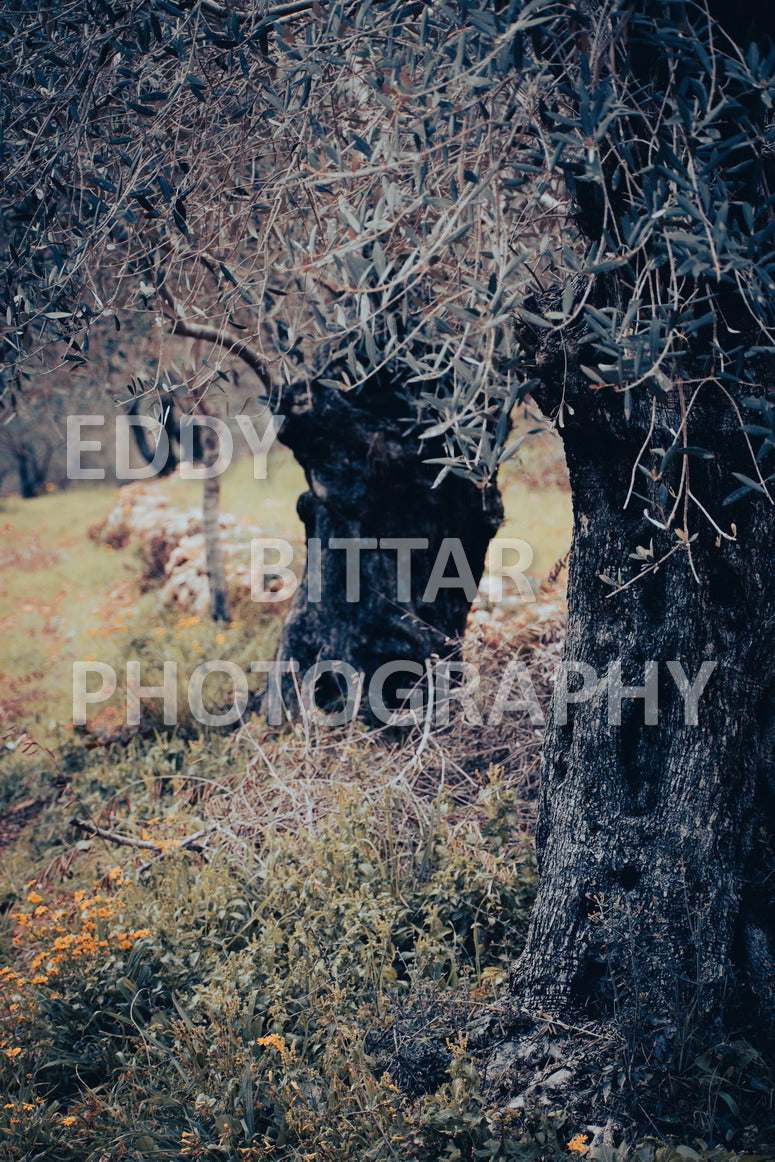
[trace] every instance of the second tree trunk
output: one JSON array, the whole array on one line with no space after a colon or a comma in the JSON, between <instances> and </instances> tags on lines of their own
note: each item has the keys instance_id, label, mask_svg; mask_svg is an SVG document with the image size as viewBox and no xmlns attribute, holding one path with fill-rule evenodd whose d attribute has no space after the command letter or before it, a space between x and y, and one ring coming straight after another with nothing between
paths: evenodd
<instances>
[{"instance_id":1,"label":"second tree trunk","mask_svg":"<svg viewBox=\"0 0 775 1162\"><path fill-rule=\"evenodd\" d=\"M309 487L297 503L308 546L305 570L285 623L277 658L297 663L299 678L288 675L268 689L267 706L271 722L296 705L298 681L317 663L342 661L364 676L364 710L371 680L385 662L409 663L380 685L387 707L401 702L397 690L413 686L426 659L458 657L471 601L483 570L487 548L502 520L502 506L496 485L480 486L452 474L434 489L438 466L425 463L434 450L410 434L395 412L401 402L390 396L359 398L314 384L310 393L286 418L279 434L304 469ZM351 579L349 598L345 544L330 546L338 540L362 539L356 600ZM315 701L324 708L341 700L336 678L328 671L319 681ZM399 548L383 543L394 538L422 542L422 546L406 546L411 568L399 570ZM428 584L439 555L446 563L445 576L453 585ZM457 575L466 572L461 553L471 573L466 587Z\"/></svg>"}]
</instances>

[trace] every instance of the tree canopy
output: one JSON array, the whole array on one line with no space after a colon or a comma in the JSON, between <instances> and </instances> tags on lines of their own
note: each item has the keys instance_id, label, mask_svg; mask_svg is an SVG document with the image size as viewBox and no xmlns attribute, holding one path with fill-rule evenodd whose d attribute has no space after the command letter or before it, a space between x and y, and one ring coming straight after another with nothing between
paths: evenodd
<instances>
[{"instance_id":1,"label":"tree canopy","mask_svg":"<svg viewBox=\"0 0 775 1162\"><path fill-rule=\"evenodd\" d=\"M770 491L774 412L761 395L762 365L773 352L772 51L736 44L702 4L586 4L576 9L550 2L265 4L89 3L17 3L2 15L3 156L4 343L12 367L56 336L66 338L66 361L86 358L89 326L98 317L151 309L160 328L205 325L238 355L248 349L268 380L340 358L337 384L360 386L376 368L389 367L430 432L447 437L446 468L486 478L510 452L507 415L515 400L541 388L543 351L584 349L583 381L621 408L677 393L675 363L691 352L693 374L680 376L687 421L659 457L639 464L651 477L663 476L670 461L710 455L690 436L693 400L710 385L748 384L755 414L746 425L752 452L749 470L730 482L730 494ZM686 491L649 516L690 536L682 516ZM562 393L554 383L547 408L564 421ZM615 278L618 302L605 292Z\"/></svg>"}]
</instances>

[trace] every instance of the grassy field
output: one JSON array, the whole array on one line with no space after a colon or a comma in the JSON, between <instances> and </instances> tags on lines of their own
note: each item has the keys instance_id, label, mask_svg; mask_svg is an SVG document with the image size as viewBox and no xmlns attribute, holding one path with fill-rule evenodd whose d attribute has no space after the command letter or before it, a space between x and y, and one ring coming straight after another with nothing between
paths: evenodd
<instances>
[{"instance_id":1,"label":"grassy field","mask_svg":"<svg viewBox=\"0 0 775 1162\"><path fill-rule=\"evenodd\" d=\"M106 517L116 498L116 488L91 483L27 500L12 495L0 501L3 547L0 551L0 628L3 644L0 662L0 705L6 730L34 729L39 737L49 737L56 723L66 723L70 712L72 661L102 659L107 642L138 633L152 612L152 602L140 600L135 583L139 567L134 550L115 551L88 538L89 528ZM569 546L571 520L569 495L559 479L542 482L536 475L542 464L540 451L526 456L527 473L518 464L506 466L502 481L506 518L499 536L526 540L535 551L531 574L540 581ZM222 477L222 509L242 520L257 523L267 535L299 540L304 532L295 510L296 499L305 486L302 472L287 450L280 448L271 453L267 480L253 480L251 459L238 460ZM201 502L201 484L174 477L155 483L177 507L196 508Z\"/></svg>"},{"instance_id":2,"label":"grassy field","mask_svg":"<svg viewBox=\"0 0 775 1162\"><path fill-rule=\"evenodd\" d=\"M53 723L67 721L70 709L72 661L102 656L105 640L136 632L149 611L147 602L140 602L137 587L138 561L133 549L118 552L89 538L89 527L104 519L116 501L116 487L91 484L24 500L12 495L0 501L0 525L3 531L3 548L0 554L0 628L4 637L0 673L5 729L34 726L38 733L49 734ZM239 461L223 475L222 510L260 524L269 536L301 537L302 528L295 511L295 501L304 479L290 456L281 451L273 456L267 481L253 481L250 460ZM197 507L201 502L201 484L173 478L155 483L180 508Z\"/></svg>"}]
</instances>

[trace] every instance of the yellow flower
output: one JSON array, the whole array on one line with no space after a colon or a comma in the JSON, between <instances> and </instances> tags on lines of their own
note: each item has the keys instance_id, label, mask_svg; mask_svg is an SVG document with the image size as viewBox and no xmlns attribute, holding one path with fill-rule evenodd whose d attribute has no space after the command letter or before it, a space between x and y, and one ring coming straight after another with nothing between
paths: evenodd
<instances>
[{"instance_id":1,"label":"yellow flower","mask_svg":"<svg viewBox=\"0 0 775 1162\"><path fill-rule=\"evenodd\" d=\"M582 1156L586 1155L589 1151L590 1147L586 1144L588 1139L588 1135L582 1134L576 1134L570 1141L567 1148L571 1152L576 1153Z\"/></svg>"},{"instance_id":2,"label":"yellow flower","mask_svg":"<svg viewBox=\"0 0 775 1162\"><path fill-rule=\"evenodd\" d=\"M263 1047L272 1047L282 1053L285 1049L285 1045L282 1039L276 1034L271 1034L257 1039L256 1044Z\"/></svg>"},{"instance_id":3,"label":"yellow flower","mask_svg":"<svg viewBox=\"0 0 775 1162\"><path fill-rule=\"evenodd\" d=\"M27 894L27 902L33 904L38 904L42 903L43 897L36 892L32 891Z\"/></svg>"},{"instance_id":4,"label":"yellow flower","mask_svg":"<svg viewBox=\"0 0 775 1162\"><path fill-rule=\"evenodd\" d=\"M220 645L224 643L226 639L226 635L223 633L218 633L215 637L215 643Z\"/></svg>"},{"instance_id":5,"label":"yellow flower","mask_svg":"<svg viewBox=\"0 0 775 1162\"><path fill-rule=\"evenodd\" d=\"M67 1115L61 1119L63 1126L68 1127L75 1125L77 1121L76 1117L71 1115Z\"/></svg>"},{"instance_id":6,"label":"yellow flower","mask_svg":"<svg viewBox=\"0 0 775 1162\"><path fill-rule=\"evenodd\" d=\"M5 1056L12 1060L21 1054L22 1051L20 1047L14 1047L16 1048L8 1049L4 1050Z\"/></svg>"}]
</instances>

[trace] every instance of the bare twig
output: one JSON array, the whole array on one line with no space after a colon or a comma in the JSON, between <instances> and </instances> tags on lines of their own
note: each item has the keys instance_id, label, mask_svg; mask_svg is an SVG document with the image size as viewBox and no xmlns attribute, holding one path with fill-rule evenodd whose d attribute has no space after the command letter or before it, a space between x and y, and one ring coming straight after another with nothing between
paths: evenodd
<instances>
[{"instance_id":1,"label":"bare twig","mask_svg":"<svg viewBox=\"0 0 775 1162\"><path fill-rule=\"evenodd\" d=\"M161 843L123 835L103 828L90 821L75 817L70 820L70 824L80 830L115 844L155 852L159 854L165 854L170 848ZM183 849L205 854L206 848L198 841L215 829L213 824L172 845L176 849Z\"/></svg>"}]
</instances>

